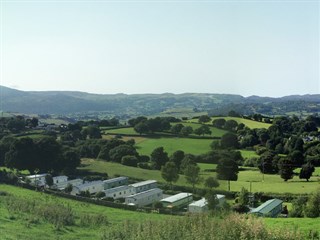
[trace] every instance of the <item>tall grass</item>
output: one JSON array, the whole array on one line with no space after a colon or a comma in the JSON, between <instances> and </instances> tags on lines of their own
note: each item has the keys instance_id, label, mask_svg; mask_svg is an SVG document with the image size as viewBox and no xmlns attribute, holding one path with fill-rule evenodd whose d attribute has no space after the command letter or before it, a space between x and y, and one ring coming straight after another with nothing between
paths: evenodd
<instances>
[{"instance_id":1,"label":"tall grass","mask_svg":"<svg viewBox=\"0 0 320 240\"><path fill-rule=\"evenodd\" d=\"M298 232L294 232L283 229L281 230L271 230L264 225L261 220L251 216L232 214L223 218L211 217L208 215L203 215L189 216L177 219L173 219L165 221L148 221L140 223L136 223L127 221L117 228L102 233L101 240L146 240L178 240L182 239L187 240L233 240L237 239L242 240L294 240L304 239Z\"/></svg>"}]
</instances>

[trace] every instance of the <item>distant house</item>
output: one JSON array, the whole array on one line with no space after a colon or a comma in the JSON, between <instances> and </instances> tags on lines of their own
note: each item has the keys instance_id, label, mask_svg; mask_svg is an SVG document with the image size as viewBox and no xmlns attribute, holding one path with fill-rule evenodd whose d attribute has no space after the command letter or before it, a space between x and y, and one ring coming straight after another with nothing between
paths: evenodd
<instances>
[{"instance_id":1,"label":"distant house","mask_svg":"<svg viewBox=\"0 0 320 240\"><path fill-rule=\"evenodd\" d=\"M106 180L103 181L105 191L107 189L108 189L121 186L129 184L128 183L128 177L116 177L118 178L114 178Z\"/></svg>"},{"instance_id":2,"label":"distant house","mask_svg":"<svg viewBox=\"0 0 320 240\"><path fill-rule=\"evenodd\" d=\"M131 195L135 194L135 193L131 187L124 185L126 186L121 186L104 190L103 192L105 193L105 197L117 199L120 198L124 198Z\"/></svg>"},{"instance_id":3,"label":"distant house","mask_svg":"<svg viewBox=\"0 0 320 240\"><path fill-rule=\"evenodd\" d=\"M26 178L30 180L30 184L35 186L42 187L46 185L46 181L45 178L47 174L38 174L34 175L30 175L26 177Z\"/></svg>"},{"instance_id":4,"label":"distant house","mask_svg":"<svg viewBox=\"0 0 320 240\"><path fill-rule=\"evenodd\" d=\"M71 192L72 195L78 195L82 192L89 191L90 194L92 194L103 191L103 181L99 180L100 181L95 181L87 182L83 184L76 186L74 186Z\"/></svg>"},{"instance_id":5,"label":"distant house","mask_svg":"<svg viewBox=\"0 0 320 240\"><path fill-rule=\"evenodd\" d=\"M199 200L188 205L188 211L191 213L202 213L208 211L208 209L207 202L205 198L203 198Z\"/></svg>"},{"instance_id":6,"label":"distant house","mask_svg":"<svg viewBox=\"0 0 320 240\"><path fill-rule=\"evenodd\" d=\"M146 191L152 189L157 188L157 181L155 180L145 180L147 181L137 182L139 183L130 184L129 187L131 187L135 193L138 193Z\"/></svg>"},{"instance_id":7,"label":"distant house","mask_svg":"<svg viewBox=\"0 0 320 240\"><path fill-rule=\"evenodd\" d=\"M269 217L277 217L282 211L282 205L283 201L278 199L272 199L267 201L258 207L250 211L251 214L254 214L258 216Z\"/></svg>"},{"instance_id":8,"label":"distant house","mask_svg":"<svg viewBox=\"0 0 320 240\"><path fill-rule=\"evenodd\" d=\"M134 205L140 207L146 206L158 201L162 199L163 195L163 191L162 190L158 188L154 188L154 189L149 190L132 195L129 196L125 198L125 203L129 205Z\"/></svg>"},{"instance_id":9,"label":"distant house","mask_svg":"<svg viewBox=\"0 0 320 240\"><path fill-rule=\"evenodd\" d=\"M172 208L173 207L181 207L189 204L193 201L193 197L191 193L180 193L163 199L161 201L164 207Z\"/></svg>"}]
</instances>

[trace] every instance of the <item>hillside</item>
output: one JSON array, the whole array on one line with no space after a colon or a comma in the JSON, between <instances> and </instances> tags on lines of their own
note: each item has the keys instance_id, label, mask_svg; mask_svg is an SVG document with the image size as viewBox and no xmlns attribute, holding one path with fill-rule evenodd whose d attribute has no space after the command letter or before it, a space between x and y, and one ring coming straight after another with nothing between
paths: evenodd
<instances>
[{"instance_id":1,"label":"hillside","mask_svg":"<svg viewBox=\"0 0 320 240\"><path fill-rule=\"evenodd\" d=\"M198 93L170 94L172 93L156 94L94 94L82 92L64 91L22 91L0 86L2 98L1 103L2 108L1 111L8 112L13 112L29 114L50 114L73 115L99 115L118 116L124 119L135 116L142 115L167 115L179 113L180 116L187 116L198 115L202 113L207 112L212 115L224 115L232 109L242 114L248 114L259 113L268 115L291 114L307 114L320 112L320 95L288 96L280 98L272 98L253 96L246 98L240 95L224 94Z\"/></svg>"}]
</instances>

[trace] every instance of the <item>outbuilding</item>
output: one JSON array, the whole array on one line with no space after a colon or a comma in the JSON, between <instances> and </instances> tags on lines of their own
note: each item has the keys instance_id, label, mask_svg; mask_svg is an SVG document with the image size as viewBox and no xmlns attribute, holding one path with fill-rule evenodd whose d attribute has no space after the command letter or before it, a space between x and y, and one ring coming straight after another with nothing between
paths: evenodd
<instances>
[{"instance_id":1,"label":"outbuilding","mask_svg":"<svg viewBox=\"0 0 320 240\"><path fill-rule=\"evenodd\" d=\"M128 183L128 177L116 177L118 178L114 178L106 180L103 181L105 191L107 189L109 189L125 185L129 184Z\"/></svg>"},{"instance_id":2,"label":"outbuilding","mask_svg":"<svg viewBox=\"0 0 320 240\"><path fill-rule=\"evenodd\" d=\"M154 189L149 190L132 195L129 196L125 198L125 203L129 205L134 205L138 207L141 207L149 205L162 199L163 195L163 191L162 190L158 188L154 188Z\"/></svg>"},{"instance_id":3,"label":"outbuilding","mask_svg":"<svg viewBox=\"0 0 320 240\"><path fill-rule=\"evenodd\" d=\"M189 204L193 201L193 197L191 193L180 193L163 199L161 201L164 207L172 208L173 207L180 207L185 206Z\"/></svg>"},{"instance_id":4,"label":"outbuilding","mask_svg":"<svg viewBox=\"0 0 320 240\"><path fill-rule=\"evenodd\" d=\"M90 194L92 194L103 191L103 181L99 180L100 181L95 181L87 182L83 184L76 186L74 186L71 192L72 195L78 195L82 192L89 191Z\"/></svg>"},{"instance_id":5,"label":"outbuilding","mask_svg":"<svg viewBox=\"0 0 320 240\"><path fill-rule=\"evenodd\" d=\"M282 207L283 201L278 199L272 199L267 201L258 207L252 210L251 211L250 213L258 216L269 217L277 217L282 211Z\"/></svg>"},{"instance_id":6,"label":"outbuilding","mask_svg":"<svg viewBox=\"0 0 320 240\"><path fill-rule=\"evenodd\" d=\"M199 200L192 203L188 205L188 211L191 213L202 213L208 211L208 206L207 202L205 198L203 198Z\"/></svg>"},{"instance_id":7,"label":"outbuilding","mask_svg":"<svg viewBox=\"0 0 320 240\"><path fill-rule=\"evenodd\" d=\"M34 175L30 175L26 177L26 178L30 180L30 184L35 186L42 187L46 185L46 181L45 178L47 174L38 174Z\"/></svg>"},{"instance_id":8,"label":"outbuilding","mask_svg":"<svg viewBox=\"0 0 320 240\"><path fill-rule=\"evenodd\" d=\"M124 198L128 196L133 195L134 193L131 187L130 187L126 185L125 186L121 186L109 189L102 191L105 193L105 197L110 198L118 199L119 198Z\"/></svg>"},{"instance_id":9,"label":"outbuilding","mask_svg":"<svg viewBox=\"0 0 320 240\"><path fill-rule=\"evenodd\" d=\"M137 182L139 183L130 184L129 187L131 187L133 192L136 193L138 193L146 191L152 189L157 188L157 181L155 180L145 180L147 181Z\"/></svg>"}]
</instances>

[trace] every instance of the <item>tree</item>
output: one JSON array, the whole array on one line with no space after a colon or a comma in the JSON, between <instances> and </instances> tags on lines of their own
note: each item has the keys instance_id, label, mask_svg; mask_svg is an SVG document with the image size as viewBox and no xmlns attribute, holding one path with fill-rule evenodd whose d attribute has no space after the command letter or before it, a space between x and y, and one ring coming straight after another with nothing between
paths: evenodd
<instances>
[{"instance_id":1,"label":"tree","mask_svg":"<svg viewBox=\"0 0 320 240\"><path fill-rule=\"evenodd\" d=\"M243 205L241 206L245 206L249 204L249 191L243 187L242 187L240 192L238 196L238 204Z\"/></svg>"},{"instance_id":2,"label":"tree","mask_svg":"<svg viewBox=\"0 0 320 240\"><path fill-rule=\"evenodd\" d=\"M210 189L219 187L220 184L219 184L218 180L214 177L208 177L205 181L204 185L206 185L204 186Z\"/></svg>"},{"instance_id":3,"label":"tree","mask_svg":"<svg viewBox=\"0 0 320 240\"><path fill-rule=\"evenodd\" d=\"M289 154L288 157L289 158L291 159L292 163L293 164L297 167L301 167L303 165L304 161L304 157L302 152L297 150L295 150Z\"/></svg>"},{"instance_id":4,"label":"tree","mask_svg":"<svg viewBox=\"0 0 320 240\"><path fill-rule=\"evenodd\" d=\"M306 179L308 182L310 178L315 170L314 166L312 164L308 163L303 165L302 166L302 167L300 171L299 178L302 179Z\"/></svg>"},{"instance_id":5,"label":"tree","mask_svg":"<svg viewBox=\"0 0 320 240\"><path fill-rule=\"evenodd\" d=\"M220 142L221 148L227 149L230 148L238 148L239 146L238 138L236 134L231 133L228 133L224 134L221 138Z\"/></svg>"},{"instance_id":6,"label":"tree","mask_svg":"<svg viewBox=\"0 0 320 240\"><path fill-rule=\"evenodd\" d=\"M266 151L260 156L259 161L260 163L258 167L262 173L266 173L273 174L278 172L278 166L276 163L276 155L274 152L270 151Z\"/></svg>"},{"instance_id":7,"label":"tree","mask_svg":"<svg viewBox=\"0 0 320 240\"><path fill-rule=\"evenodd\" d=\"M165 152L163 147L159 147L155 149L154 149L152 153L151 154L151 163L152 161L154 165L154 169L160 170L163 165L165 165L165 163L169 161L168 155L167 152Z\"/></svg>"},{"instance_id":8,"label":"tree","mask_svg":"<svg viewBox=\"0 0 320 240\"><path fill-rule=\"evenodd\" d=\"M192 165L188 165L184 170L184 173L187 183L191 184L193 189L193 194L195 191L195 185L201 182L200 171L200 167L196 165L190 164Z\"/></svg>"},{"instance_id":9,"label":"tree","mask_svg":"<svg viewBox=\"0 0 320 240\"><path fill-rule=\"evenodd\" d=\"M120 163L123 157L126 156L138 156L138 154L135 148L134 147L129 145L123 144L124 145L120 145L110 150L109 153L110 159L111 161Z\"/></svg>"},{"instance_id":10,"label":"tree","mask_svg":"<svg viewBox=\"0 0 320 240\"><path fill-rule=\"evenodd\" d=\"M293 178L293 176L294 172L293 172L295 168L293 163L291 159L285 158L281 158L279 162L279 172L282 179L284 179L284 181L288 181L288 180Z\"/></svg>"},{"instance_id":11,"label":"tree","mask_svg":"<svg viewBox=\"0 0 320 240\"><path fill-rule=\"evenodd\" d=\"M219 203L218 199L217 198L215 193L211 190L209 190L206 195L205 198L207 202L208 209L211 210L215 210Z\"/></svg>"},{"instance_id":12,"label":"tree","mask_svg":"<svg viewBox=\"0 0 320 240\"><path fill-rule=\"evenodd\" d=\"M170 184L172 190L172 183L177 181L179 178L178 170L174 162L170 162L170 161L165 164L165 165L161 167L161 175L164 180Z\"/></svg>"},{"instance_id":13,"label":"tree","mask_svg":"<svg viewBox=\"0 0 320 240\"><path fill-rule=\"evenodd\" d=\"M140 122L134 126L134 130L141 135L142 134L148 133L149 132L149 128L146 122L144 121L142 121Z\"/></svg>"},{"instance_id":14,"label":"tree","mask_svg":"<svg viewBox=\"0 0 320 240\"><path fill-rule=\"evenodd\" d=\"M228 180L228 189L230 192L230 181L237 181L238 177L238 173L239 171L237 162L229 156L224 156L224 157L220 159L216 169L217 173L217 178L221 180Z\"/></svg>"},{"instance_id":15,"label":"tree","mask_svg":"<svg viewBox=\"0 0 320 240\"><path fill-rule=\"evenodd\" d=\"M211 135L212 133L209 126L205 125L202 125L202 126L194 130L194 133L197 135L203 135L208 134L206 135Z\"/></svg>"},{"instance_id":16,"label":"tree","mask_svg":"<svg viewBox=\"0 0 320 240\"><path fill-rule=\"evenodd\" d=\"M205 123L210 121L212 119L207 115L203 115L199 117L198 122L201 123Z\"/></svg>"},{"instance_id":17,"label":"tree","mask_svg":"<svg viewBox=\"0 0 320 240\"><path fill-rule=\"evenodd\" d=\"M69 148L65 150L64 149L62 156L63 154L63 173L67 175L74 174L77 168L80 164L81 160L79 155L77 151L73 149Z\"/></svg>"},{"instance_id":18,"label":"tree","mask_svg":"<svg viewBox=\"0 0 320 240\"><path fill-rule=\"evenodd\" d=\"M123 156L121 160L121 164L124 165L128 166L137 167L138 162L138 158L136 156L132 156L128 155L130 156Z\"/></svg>"},{"instance_id":19,"label":"tree","mask_svg":"<svg viewBox=\"0 0 320 240\"><path fill-rule=\"evenodd\" d=\"M193 128L190 126L186 126L182 128L180 132L181 135L185 137L189 136L192 132L193 134Z\"/></svg>"},{"instance_id":20,"label":"tree","mask_svg":"<svg viewBox=\"0 0 320 240\"><path fill-rule=\"evenodd\" d=\"M180 169L180 166L182 161L185 156L185 153L183 151L179 150L175 151L170 157L170 161L174 162L178 170Z\"/></svg>"},{"instance_id":21,"label":"tree","mask_svg":"<svg viewBox=\"0 0 320 240\"><path fill-rule=\"evenodd\" d=\"M65 192L70 194L71 193L73 189L73 185L69 183L68 184L67 186L64 190Z\"/></svg>"},{"instance_id":22,"label":"tree","mask_svg":"<svg viewBox=\"0 0 320 240\"><path fill-rule=\"evenodd\" d=\"M180 172L183 173L186 168L190 165L196 165L196 157L194 155L190 154L185 154L184 157L181 162L180 167Z\"/></svg>"},{"instance_id":23,"label":"tree","mask_svg":"<svg viewBox=\"0 0 320 240\"><path fill-rule=\"evenodd\" d=\"M88 135L90 139L99 139L103 136L101 136L100 128L95 126L89 126L85 129L81 131L84 131L86 135Z\"/></svg>"},{"instance_id":24,"label":"tree","mask_svg":"<svg viewBox=\"0 0 320 240\"><path fill-rule=\"evenodd\" d=\"M172 126L170 130L171 132L172 133L176 135L180 134L181 131L184 127L184 125L180 123L177 124Z\"/></svg>"},{"instance_id":25,"label":"tree","mask_svg":"<svg viewBox=\"0 0 320 240\"><path fill-rule=\"evenodd\" d=\"M238 125L237 121L236 121L232 119L229 119L231 120L227 120L225 123L225 126L224 127L226 130L235 131Z\"/></svg>"},{"instance_id":26,"label":"tree","mask_svg":"<svg viewBox=\"0 0 320 240\"><path fill-rule=\"evenodd\" d=\"M214 120L213 119L213 123L212 121L214 127L219 128L224 128L226 121L224 118L219 118Z\"/></svg>"},{"instance_id":27,"label":"tree","mask_svg":"<svg viewBox=\"0 0 320 240\"><path fill-rule=\"evenodd\" d=\"M45 181L46 183L49 187L53 186L54 182L53 183L53 178L51 174L47 174L45 177Z\"/></svg>"},{"instance_id":28,"label":"tree","mask_svg":"<svg viewBox=\"0 0 320 240\"><path fill-rule=\"evenodd\" d=\"M320 188L319 188L309 196L306 206L305 211L307 217L315 218L320 217Z\"/></svg>"}]
</instances>

